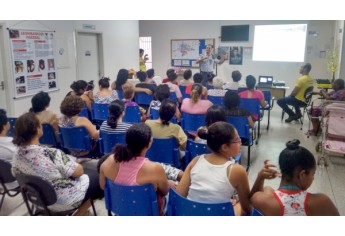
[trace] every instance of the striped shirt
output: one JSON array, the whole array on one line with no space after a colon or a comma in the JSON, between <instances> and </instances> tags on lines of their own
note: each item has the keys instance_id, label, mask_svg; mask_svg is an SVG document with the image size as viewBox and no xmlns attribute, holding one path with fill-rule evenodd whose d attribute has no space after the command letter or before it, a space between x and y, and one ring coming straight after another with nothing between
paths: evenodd
<instances>
[{"instance_id":1,"label":"striped shirt","mask_svg":"<svg viewBox=\"0 0 345 236\"><path fill-rule=\"evenodd\" d=\"M123 133L127 131L132 125L132 124L121 122L117 123L117 125L115 129L111 128L107 123L107 121L104 121L101 126L100 129L102 131L104 131L108 133Z\"/></svg>"}]
</instances>

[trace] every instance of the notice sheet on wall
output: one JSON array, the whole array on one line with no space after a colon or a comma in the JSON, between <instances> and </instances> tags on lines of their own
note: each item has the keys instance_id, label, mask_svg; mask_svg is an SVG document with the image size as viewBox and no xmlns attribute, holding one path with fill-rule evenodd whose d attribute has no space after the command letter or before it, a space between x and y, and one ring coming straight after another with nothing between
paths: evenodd
<instances>
[{"instance_id":1,"label":"notice sheet on wall","mask_svg":"<svg viewBox=\"0 0 345 236\"><path fill-rule=\"evenodd\" d=\"M17 98L35 94L41 91L53 91L58 89L57 77L55 63L55 54L54 41L55 33L51 31L39 31L29 30L9 29L9 34L12 57L14 90L14 97Z\"/></svg>"}]
</instances>

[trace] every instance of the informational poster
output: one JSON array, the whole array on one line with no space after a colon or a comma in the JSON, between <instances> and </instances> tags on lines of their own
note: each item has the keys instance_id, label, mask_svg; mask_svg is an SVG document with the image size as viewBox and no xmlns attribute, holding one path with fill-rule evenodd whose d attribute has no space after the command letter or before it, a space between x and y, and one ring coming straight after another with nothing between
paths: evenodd
<instances>
[{"instance_id":1,"label":"informational poster","mask_svg":"<svg viewBox=\"0 0 345 236\"><path fill-rule=\"evenodd\" d=\"M9 29L10 44L11 48L13 69L14 79L13 77L14 85L14 97L17 98L35 94L41 91L53 91L58 89L56 69L56 64L54 42L55 33L51 31L39 31L29 30Z\"/></svg>"}]
</instances>

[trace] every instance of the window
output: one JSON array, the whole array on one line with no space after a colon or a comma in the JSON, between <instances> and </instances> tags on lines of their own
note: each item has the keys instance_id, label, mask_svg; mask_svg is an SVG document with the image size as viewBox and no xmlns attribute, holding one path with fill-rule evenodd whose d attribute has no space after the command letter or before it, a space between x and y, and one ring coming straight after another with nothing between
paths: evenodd
<instances>
[{"instance_id":1,"label":"window","mask_svg":"<svg viewBox=\"0 0 345 236\"><path fill-rule=\"evenodd\" d=\"M139 48L143 49L144 51L144 55L147 54L149 59L146 63L146 67L147 69L151 69L152 67L152 44L151 37L139 37Z\"/></svg>"},{"instance_id":2,"label":"window","mask_svg":"<svg viewBox=\"0 0 345 236\"><path fill-rule=\"evenodd\" d=\"M289 25L256 25L254 34L253 55L253 61L272 61L295 62L304 62L306 40L307 24L291 24Z\"/></svg>"}]
</instances>

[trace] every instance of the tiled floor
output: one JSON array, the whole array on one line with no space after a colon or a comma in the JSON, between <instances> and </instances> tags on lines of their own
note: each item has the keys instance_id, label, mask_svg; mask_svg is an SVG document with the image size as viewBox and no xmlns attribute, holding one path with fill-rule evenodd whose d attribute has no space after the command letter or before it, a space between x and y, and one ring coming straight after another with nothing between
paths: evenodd
<instances>
[{"instance_id":1,"label":"tiled floor","mask_svg":"<svg viewBox=\"0 0 345 236\"><path fill-rule=\"evenodd\" d=\"M263 161L267 159L271 161L271 163L278 164L278 160L279 154L284 147L285 149L285 143L289 140L297 138L301 141L301 145L309 149L316 157L321 154L315 151L315 145L320 138L314 137L309 138L304 134L308 128L308 120L306 116L304 120L303 131L300 130L300 123L294 122L287 124L283 121L281 121L281 110L276 104L271 114L271 125L269 131L266 130L267 120L267 116L264 117L261 128L261 138L258 145L252 146L251 159L252 160L248 175L249 175L250 184L253 184L258 172L263 167ZM330 162L328 167L318 167L314 182L309 190L314 193L319 192L325 193L330 197L337 207L341 215L345 215L345 200L344 196L345 190L345 157L330 157ZM21 194L13 198L6 197L0 215L10 215L14 216L23 215L28 215L25 205L22 200ZM107 215L104 205L104 200L100 200L96 202L96 208L98 215ZM280 180L279 178L265 182L267 183L265 184L274 188L278 187ZM242 164L246 165L247 148L243 147L243 155Z\"/></svg>"}]
</instances>

